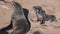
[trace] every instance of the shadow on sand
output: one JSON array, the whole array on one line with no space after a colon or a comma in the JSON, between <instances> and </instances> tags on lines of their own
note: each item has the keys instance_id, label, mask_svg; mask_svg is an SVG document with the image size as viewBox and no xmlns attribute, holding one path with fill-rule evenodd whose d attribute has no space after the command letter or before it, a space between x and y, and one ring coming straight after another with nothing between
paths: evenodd
<instances>
[{"instance_id":1,"label":"shadow on sand","mask_svg":"<svg viewBox=\"0 0 60 34\"><path fill-rule=\"evenodd\" d=\"M30 30L31 24L28 19L29 10L25 8L23 8L23 11L25 16L27 20L29 25L28 28L27 32Z\"/></svg>"}]
</instances>

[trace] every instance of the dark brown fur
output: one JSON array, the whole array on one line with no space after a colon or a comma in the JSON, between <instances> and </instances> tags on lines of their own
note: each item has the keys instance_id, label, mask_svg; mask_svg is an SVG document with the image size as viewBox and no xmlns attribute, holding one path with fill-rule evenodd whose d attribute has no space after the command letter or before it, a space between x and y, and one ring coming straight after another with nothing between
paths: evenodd
<instances>
[{"instance_id":1,"label":"dark brown fur","mask_svg":"<svg viewBox=\"0 0 60 34\"><path fill-rule=\"evenodd\" d=\"M32 8L36 11L37 17L37 21L38 21L42 22L39 24L44 24L45 22L46 21L50 21L48 20L52 21L50 22L57 21L55 16L53 15L47 15L43 9L39 6L35 6Z\"/></svg>"},{"instance_id":2,"label":"dark brown fur","mask_svg":"<svg viewBox=\"0 0 60 34\"><path fill-rule=\"evenodd\" d=\"M28 21L26 19L24 15L22 6L18 3L17 2L13 2L14 7L14 11L12 16L13 26L13 32L10 34L25 34L27 31L29 27Z\"/></svg>"}]
</instances>

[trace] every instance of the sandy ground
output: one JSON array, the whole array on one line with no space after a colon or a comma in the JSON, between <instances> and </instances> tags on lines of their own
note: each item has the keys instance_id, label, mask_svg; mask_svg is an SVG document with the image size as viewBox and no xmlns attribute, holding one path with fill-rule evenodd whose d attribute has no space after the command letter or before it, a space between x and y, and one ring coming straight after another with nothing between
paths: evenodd
<instances>
[{"instance_id":1,"label":"sandy ground","mask_svg":"<svg viewBox=\"0 0 60 34\"><path fill-rule=\"evenodd\" d=\"M15 1L20 3L22 6L24 8L28 10L29 10L29 14L28 17L31 24L31 28L29 32L26 34L60 34L60 0L15 0ZM35 21L37 20L37 18L35 12L33 9L33 6L40 6L44 9L42 10L46 10L44 11L49 15L55 15L57 19L58 22L54 22L50 23L49 21L45 23L45 25L40 25L40 22ZM46 24L48 26L45 26ZM0 25L1 24L3 23L0 23ZM6 18L7 20L7 17ZM33 21L32 22L32 20L33 20ZM1 25L0 26L1 28Z\"/></svg>"},{"instance_id":2,"label":"sandy ground","mask_svg":"<svg viewBox=\"0 0 60 34\"><path fill-rule=\"evenodd\" d=\"M10 23L8 22L10 22L13 11L12 9L13 9L11 4L2 2L1 0L0 3L0 29L4 27L9 25Z\"/></svg>"}]
</instances>

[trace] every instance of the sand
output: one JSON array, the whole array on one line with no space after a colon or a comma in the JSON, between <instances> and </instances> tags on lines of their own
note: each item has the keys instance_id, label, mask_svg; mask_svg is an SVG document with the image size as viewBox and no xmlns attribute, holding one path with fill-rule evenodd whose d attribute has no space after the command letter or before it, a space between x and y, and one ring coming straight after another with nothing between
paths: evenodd
<instances>
[{"instance_id":1,"label":"sand","mask_svg":"<svg viewBox=\"0 0 60 34\"><path fill-rule=\"evenodd\" d=\"M28 14L28 17L31 24L31 28L30 28L30 31L27 34L32 34L35 33L35 34L38 33L38 34L60 34L60 0L15 0L16 2L20 3L24 9L25 8L25 9L29 10L29 14ZM37 22L37 17L36 17L36 14L35 14L36 12L33 10L33 6L41 6L43 8L43 10L45 10L46 13L49 15L55 15L58 22L52 22L51 24L50 22L46 22L45 25L41 25L40 22ZM0 28L2 25L0 25ZM8 18L6 17L7 20ZM7 11L6 11L7 12ZM1 19L1 18L0 19ZM3 20L2 20L3 21ZM5 20L4 21L5 21ZM1 23L2 24L2 23ZM3 25L4 25L4 24ZM46 26L45 26L46 25Z\"/></svg>"}]
</instances>

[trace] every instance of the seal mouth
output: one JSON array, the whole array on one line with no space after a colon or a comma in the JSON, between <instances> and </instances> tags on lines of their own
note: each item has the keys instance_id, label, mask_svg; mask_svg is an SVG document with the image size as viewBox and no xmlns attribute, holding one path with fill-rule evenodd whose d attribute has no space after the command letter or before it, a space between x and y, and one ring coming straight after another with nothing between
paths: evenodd
<instances>
[{"instance_id":1,"label":"seal mouth","mask_svg":"<svg viewBox=\"0 0 60 34\"><path fill-rule=\"evenodd\" d=\"M35 6L32 8L35 10L37 10L37 7Z\"/></svg>"}]
</instances>

